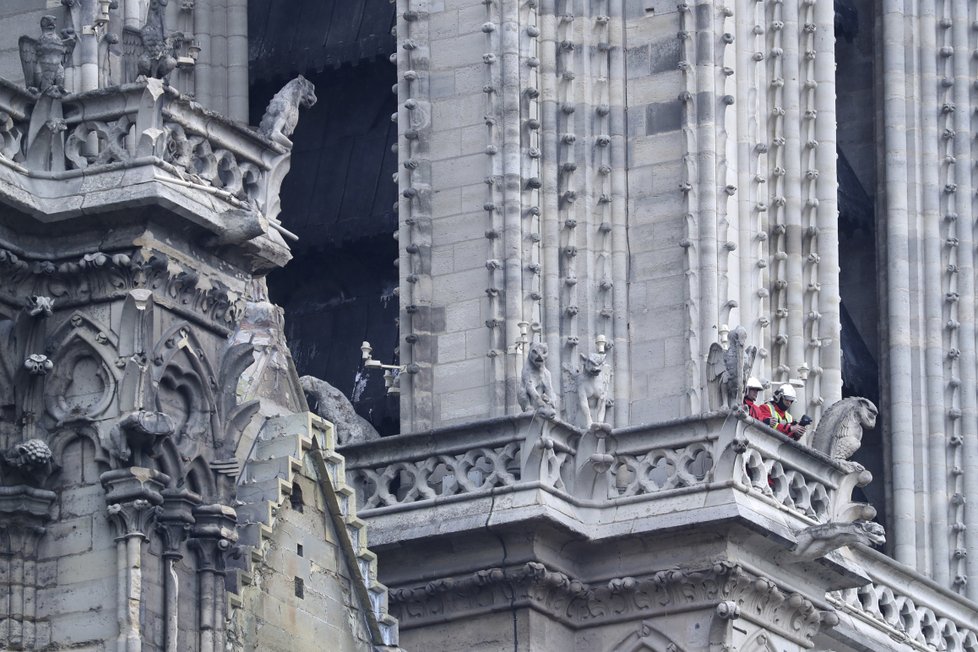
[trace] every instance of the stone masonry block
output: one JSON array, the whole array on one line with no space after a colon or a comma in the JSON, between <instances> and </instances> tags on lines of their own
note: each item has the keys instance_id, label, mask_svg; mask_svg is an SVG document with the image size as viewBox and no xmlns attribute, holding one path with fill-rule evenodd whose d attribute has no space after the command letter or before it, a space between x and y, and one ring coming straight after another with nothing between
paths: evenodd
<instances>
[{"instance_id":1,"label":"stone masonry block","mask_svg":"<svg viewBox=\"0 0 978 652\"><path fill-rule=\"evenodd\" d=\"M483 299L480 298L452 303L445 306L445 321L444 330L447 332L452 332L480 328L484 328L482 313L482 307Z\"/></svg>"},{"instance_id":2,"label":"stone masonry block","mask_svg":"<svg viewBox=\"0 0 978 652\"><path fill-rule=\"evenodd\" d=\"M437 396L438 418L442 423L450 423L486 415L488 411L487 391L484 387L442 393Z\"/></svg>"},{"instance_id":3,"label":"stone masonry block","mask_svg":"<svg viewBox=\"0 0 978 652\"><path fill-rule=\"evenodd\" d=\"M485 46L482 33L472 33L456 37L434 40L430 44L432 69L453 68L461 64L480 62ZM486 21L483 19L479 24Z\"/></svg>"},{"instance_id":4,"label":"stone masonry block","mask_svg":"<svg viewBox=\"0 0 978 652\"><path fill-rule=\"evenodd\" d=\"M487 358L483 355L476 358L441 364L434 369L434 391L438 393L453 390L464 390L483 386L487 381Z\"/></svg>"},{"instance_id":5,"label":"stone masonry block","mask_svg":"<svg viewBox=\"0 0 978 652\"><path fill-rule=\"evenodd\" d=\"M90 516L76 518L64 519L48 526L46 535L41 540L39 546L39 558L46 559L79 553L90 550L92 546L92 521Z\"/></svg>"},{"instance_id":6,"label":"stone masonry block","mask_svg":"<svg viewBox=\"0 0 978 652\"><path fill-rule=\"evenodd\" d=\"M432 177L435 183L443 187L455 187L474 184L483 180L488 172L488 157L482 153L447 161L437 161L432 163Z\"/></svg>"},{"instance_id":7,"label":"stone masonry block","mask_svg":"<svg viewBox=\"0 0 978 652\"><path fill-rule=\"evenodd\" d=\"M464 126L484 123L485 105L484 93L480 92L467 95L459 95L448 98L433 100L432 105L432 120L433 128L437 130L451 129Z\"/></svg>"},{"instance_id":8,"label":"stone masonry block","mask_svg":"<svg viewBox=\"0 0 978 652\"><path fill-rule=\"evenodd\" d=\"M487 226L483 211L474 212L433 220L432 229L433 245L452 245L477 239L485 241L485 233Z\"/></svg>"},{"instance_id":9,"label":"stone masonry block","mask_svg":"<svg viewBox=\"0 0 978 652\"><path fill-rule=\"evenodd\" d=\"M439 40L457 36L458 34L458 10L447 10L437 13L431 14L428 25L429 38L433 40Z\"/></svg>"},{"instance_id":10,"label":"stone masonry block","mask_svg":"<svg viewBox=\"0 0 978 652\"><path fill-rule=\"evenodd\" d=\"M485 291L488 286L487 270L483 268L457 272L433 278L433 294L448 307L456 302L481 296L485 296Z\"/></svg>"},{"instance_id":11,"label":"stone masonry block","mask_svg":"<svg viewBox=\"0 0 978 652\"><path fill-rule=\"evenodd\" d=\"M112 580L115 576L116 552L114 548L105 548L107 549L94 550L86 554L61 557L57 562L58 574L58 582L62 585L90 582L96 580Z\"/></svg>"},{"instance_id":12,"label":"stone masonry block","mask_svg":"<svg viewBox=\"0 0 978 652\"><path fill-rule=\"evenodd\" d=\"M463 360L466 356L466 349L465 344L466 336L465 332L456 332L454 333L449 333L439 336L437 346L437 355L436 362L441 364Z\"/></svg>"},{"instance_id":13,"label":"stone masonry block","mask_svg":"<svg viewBox=\"0 0 978 652\"><path fill-rule=\"evenodd\" d=\"M682 103L676 100L666 102L647 104L645 113L646 119L645 123L646 129L645 135L653 135L664 132L675 131L681 129L684 110Z\"/></svg>"}]
</instances>

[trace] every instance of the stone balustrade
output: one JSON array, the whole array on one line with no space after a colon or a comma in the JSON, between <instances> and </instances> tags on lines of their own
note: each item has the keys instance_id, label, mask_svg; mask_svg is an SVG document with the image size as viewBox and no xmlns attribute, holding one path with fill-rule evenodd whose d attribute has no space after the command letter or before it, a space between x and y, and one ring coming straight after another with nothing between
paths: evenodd
<instances>
[{"instance_id":1,"label":"stone balustrade","mask_svg":"<svg viewBox=\"0 0 978 652\"><path fill-rule=\"evenodd\" d=\"M851 551L852 557L860 563L872 580L871 584L829 593L829 600L842 618L836 629L843 634L860 629L865 630L867 625L879 633L879 649L893 648L892 641L897 641L914 649L954 652L978 652L978 625L973 607L959 596L897 563L890 558L869 548L860 547Z\"/></svg>"},{"instance_id":2,"label":"stone balustrade","mask_svg":"<svg viewBox=\"0 0 978 652\"><path fill-rule=\"evenodd\" d=\"M60 97L45 95L38 96L0 79L0 185L25 211L49 223L91 212L95 206L107 210L137 203L161 202L216 234L215 244L251 241L264 236L272 242L261 245L280 264L289 258L284 238L295 238L278 221L280 185L290 166L291 144L286 138L276 139L209 111L160 80L149 80Z\"/></svg>"},{"instance_id":3,"label":"stone balustrade","mask_svg":"<svg viewBox=\"0 0 978 652\"><path fill-rule=\"evenodd\" d=\"M594 542L697 525L706 529L736 520L767 532L768 541L782 541L781 565L821 559L847 577L848 588L828 593L825 604L840 616L831 637L850 640L857 649L870 642L880 650L897 640L913 649L978 652L973 609L957 595L913 573L862 543L868 539L852 533L881 530L869 521L876 515L872 506L851 501L853 490L870 482L872 476L857 464L832 458L743 416L716 413L652 425L608 430L595 426L585 432L559 421L548 421L529 414L345 446L347 480L356 488L360 516L370 523L372 547L396 546L437 533L459 535L485 528L526 527L548 521ZM398 592L400 602L414 604L413 589Z\"/></svg>"},{"instance_id":4,"label":"stone balustrade","mask_svg":"<svg viewBox=\"0 0 978 652\"><path fill-rule=\"evenodd\" d=\"M550 422L529 415L493 420L489 426L448 428L429 435L407 435L351 446L345 450L350 481L357 489L361 512L368 516L372 510L399 511L447 500L455 501L507 491L536 488L570 500L599 506L611 502L655 501L695 491L709 491L727 486L799 519L802 525L874 517L871 506L850 503L852 489L870 482L871 476L859 467L839 462L751 421L718 414L704 418L684 419L661 424L614 430L604 436L597 430L582 431L560 421Z\"/></svg>"}]
</instances>

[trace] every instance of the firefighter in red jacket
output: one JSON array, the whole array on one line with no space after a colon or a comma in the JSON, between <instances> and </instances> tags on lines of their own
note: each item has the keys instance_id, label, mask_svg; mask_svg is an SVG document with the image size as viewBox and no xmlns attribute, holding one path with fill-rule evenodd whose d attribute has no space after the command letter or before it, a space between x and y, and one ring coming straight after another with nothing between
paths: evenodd
<instances>
[{"instance_id":1,"label":"firefighter in red jacket","mask_svg":"<svg viewBox=\"0 0 978 652\"><path fill-rule=\"evenodd\" d=\"M763 388L762 383L755 377L752 376L747 379L745 395L743 401L744 409L750 417L760 421L765 421L770 415L764 403L759 403L757 400L759 393Z\"/></svg>"},{"instance_id":2,"label":"firefighter in red jacket","mask_svg":"<svg viewBox=\"0 0 978 652\"><path fill-rule=\"evenodd\" d=\"M796 398L795 388L789 384L783 384L774 392L772 400L765 404L768 411L764 419L768 425L795 440L799 439L804 435L806 427L796 423L793 416L787 411Z\"/></svg>"}]
</instances>

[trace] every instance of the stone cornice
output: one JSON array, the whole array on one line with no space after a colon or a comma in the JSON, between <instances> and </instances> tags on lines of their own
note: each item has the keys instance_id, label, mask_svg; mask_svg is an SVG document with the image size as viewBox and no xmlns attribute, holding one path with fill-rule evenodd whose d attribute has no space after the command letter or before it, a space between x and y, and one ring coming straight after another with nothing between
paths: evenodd
<instances>
[{"instance_id":1,"label":"stone cornice","mask_svg":"<svg viewBox=\"0 0 978 652\"><path fill-rule=\"evenodd\" d=\"M124 298L131 289L144 289L152 291L157 302L204 326L215 328L225 337L244 312L244 297L221 282L203 278L199 271L182 265L164 253L143 248L111 253L92 251L75 258L56 260L23 256L0 246L0 300L18 308L22 307L24 292L53 297L58 309L87 305L92 302Z\"/></svg>"},{"instance_id":2,"label":"stone cornice","mask_svg":"<svg viewBox=\"0 0 978 652\"><path fill-rule=\"evenodd\" d=\"M822 622L837 623L834 612L821 610L806 596L793 592L770 579L729 561L721 560L708 567L692 569L676 568L662 570L642 577L621 577L598 583L585 582L536 562L505 568L492 568L457 577L443 578L420 585L390 589L391 609L404 629L515 607L524 607L536 609L574 629L683 612L705 610L722 619L744 618L804 646L810 646Z\"/></svg>"}]
</instances>

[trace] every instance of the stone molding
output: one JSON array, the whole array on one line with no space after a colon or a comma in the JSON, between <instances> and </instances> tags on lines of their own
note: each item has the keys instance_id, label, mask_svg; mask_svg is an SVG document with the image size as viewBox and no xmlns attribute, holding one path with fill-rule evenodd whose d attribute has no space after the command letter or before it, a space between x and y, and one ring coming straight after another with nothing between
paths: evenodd
<instances>
[{"instance_id":1,"label":"stone molding","mask_svg":"<svg viewBox=\"0 0 978 652\"><path fill-rule=\"evenodd\" d=\"M200 271L184 265L161 252L146 248L132 249L111 253L95 250L61 261L19 254L0 245L0 300L20 309L23 302L17 299L26 292L54 299L58 309L84 306L95 300L123 299L132 289L145 289L153 292L154 300L225 337L244 314L245 301L241 293L232 289L219 280L202 277Z\"/></svg>"},{"instance_id":2,"label":"stone molding","mask_svg":"<svg viewBox=\"0 0 978 652\"><path fill-rule=\"evenodd\" d=\"M501 608L531 607L572 628L577 629L677 613L704 610L723 620L742 618L806 647L810 647L822 624L834 625L839 621L832 610L736 563L719 560L707 567L692 569L676 568L661 570L642 577L621 577L598 583L588 583L536 562L505 568L490 568L459 577L442 578L420 585L390 589L391 609L405 629L491 612Z\"/></svg>"}]
</instances>

